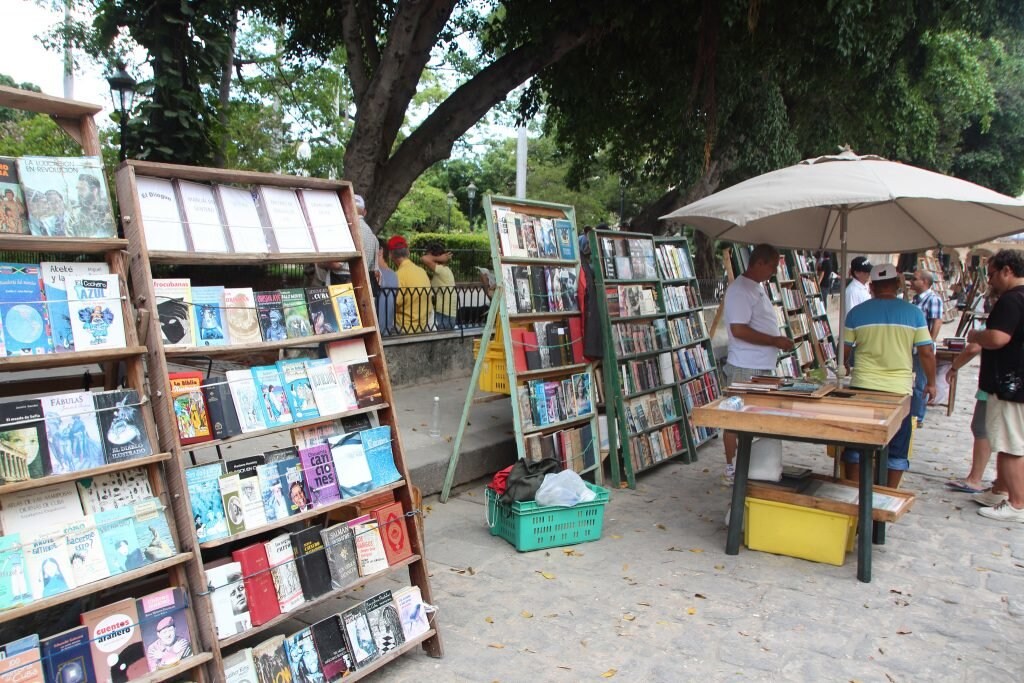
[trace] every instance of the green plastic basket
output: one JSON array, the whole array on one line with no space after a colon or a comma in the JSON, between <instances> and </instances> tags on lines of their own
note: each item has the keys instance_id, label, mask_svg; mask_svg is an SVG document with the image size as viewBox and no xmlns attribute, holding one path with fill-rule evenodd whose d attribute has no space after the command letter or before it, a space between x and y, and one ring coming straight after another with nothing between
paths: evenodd
<instances>
[{"instance_id":1,"label":"green plastic basket","mask_svg":"<svg viewBox=\"0 0 1024 683\"><path fill-rule=\"evenodd\" d=\"M599 539L601 535L604 509L611 495L607 489L585 482L596 495L595 500L571 507L551 506L539 506L533 502L515 502L509 505L502 503L492 489L486 488L487 519L491 534L500 536L514 546L517 551L523 552L582 543Z\"/></svg>"}]
</instances>

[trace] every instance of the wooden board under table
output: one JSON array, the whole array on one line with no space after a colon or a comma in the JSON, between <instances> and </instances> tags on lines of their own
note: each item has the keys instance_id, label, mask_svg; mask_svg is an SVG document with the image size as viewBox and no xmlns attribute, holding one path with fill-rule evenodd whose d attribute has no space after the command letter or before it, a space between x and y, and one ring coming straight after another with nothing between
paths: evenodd
<instances>
[{"instance_id":1,"label":"wooden board under table","mask_svg":"<svg viewBox=\"0 0 1024 683\"><path fill-rule=\"evenodd\" d=\"M745 405L741 411L720 408L724 398L694 409L691 414L694 425L748 433L771 435L778 438L810 439L819 442L871 445L883 445L889 442L899 429L902 421L909 412L910 396L840 389L827 396L815 399L773 394L747 393L741 395Z\"/></svg>"},{"instance_id":2,"label":"wooden board under table","mask_svg":"<svg viewBox=\"0 0 1024 683\"><path fill-rule=\"evenodd\" d=\"M839 501L827 498L799 493L790 488L769 482L749 481L747 488L747 497L773 501L854 516L858 516L858 504ZM877 505L878 499L874 497L880 494L901 500L897 510L883 509L873 506L872 517L875 522L895 522L910 510L916 498L914 493L906 490L890 488L876 484L873 488L873 500ZM812 473L809 478L816 480L847 487L856 493L858 484Z\"/></svg>"}]
</instances>

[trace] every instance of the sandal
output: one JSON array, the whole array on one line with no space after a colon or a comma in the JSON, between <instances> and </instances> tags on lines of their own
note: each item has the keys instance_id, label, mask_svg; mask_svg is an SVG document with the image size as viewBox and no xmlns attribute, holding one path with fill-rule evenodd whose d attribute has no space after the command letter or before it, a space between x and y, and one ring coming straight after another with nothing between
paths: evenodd
<instances>
[{"instance_id":1,"label":"sandal","mask_svg":"<svg viewBox=\"0 0 1024 683\"><path fill-rule=\"evenodd\" d=\"M945 485L952 490L972 494L980 493L986 489L983 487L975 488L966 483L964 480L954 480L946 482Z\"/></svg>"}]
</instances>

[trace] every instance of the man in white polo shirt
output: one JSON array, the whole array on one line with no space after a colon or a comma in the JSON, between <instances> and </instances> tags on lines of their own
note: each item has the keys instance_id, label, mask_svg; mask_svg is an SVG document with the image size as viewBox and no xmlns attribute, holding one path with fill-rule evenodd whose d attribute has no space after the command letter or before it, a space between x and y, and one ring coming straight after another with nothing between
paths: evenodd
<instances>
[{"instance_id":1,"label":"man in white polo shirt","mask_svg":"<svg viewBox=\"0 0 1024 683\"><path fill-rule=\"evenodd\" d=\"M728 286L724 301L724 318L728 335L727 361L723 369L728 383L746 381L756 375L773 375L776 367L778 351L791 351L794 347L792 340L779 333L778 319L771 301L763 285L776 271L779 261L779 251L769 244L759 244L752 250L747 269ZM731 481L734 474L734 461L738 441L735 432L725 432L723 436L726 458L726 480Z\"/></svg>"}]
</instances>

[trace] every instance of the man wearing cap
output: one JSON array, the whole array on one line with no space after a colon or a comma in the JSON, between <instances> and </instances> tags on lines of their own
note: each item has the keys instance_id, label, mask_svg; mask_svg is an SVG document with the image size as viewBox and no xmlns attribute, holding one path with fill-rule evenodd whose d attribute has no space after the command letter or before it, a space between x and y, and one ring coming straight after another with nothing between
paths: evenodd
<instances>
[{"instance_id":1,"label":"man wearing cap","mask_svg":"<svg viewBox=\"0 0 1024 683\"><path fill-rule=\"evenodd\" d=\"M379 282L380 276L377 261L377 254L379 250L379 242L372 229L364 219L366 213L365 202L362 196L355 194L354 199L358 215L358 228L362 255L370 276L370 283L372 292L375 298L379 290ZM351 282L351 275L348 262L335 261L313 264L312 281L312 286L328 286L332 284L345 284Z\"/></svg>"},{"instance_id":2,"label":"man wearing cap","mask_svg":"<svg viewBox=\"0 0 1024 683\"><path fill-rule=\"evenodd\" d=\"M886 263L873 266L869 276L873 298L858 305L848 312L845 323L845 357L848 368L852 349L857 353L851 379L852 388L906 395L913 393L913 353L916 348L926 379L924 393L930 400L936 396L934 346L922 311L912 304L899 299L899 277L895 266ZM888 486L898 487L904 471L910 468L908 459L912 416L909 412L888 446ZM855 481L859 479L858 465L862 452L846 448L842 456L846 478Z\"/></svg>"},{"instance_id":3,"label":"man wearing cap","mask_svg":"<svg viewBox=\"0 0 1024 683\"><path fill-rule=\"evenodd\" d=\"M408 244L404 237L397 235L390 238L387 243L389 255L395 266L399 290L396 296L395 307L395 319L397 328L401 334L410 334L426 332L432 312L430 282L425 270L410 259Z\"/></svg>"},{"instance_id":4,"label":"man wearing cap","mask_svg":"<svg viewBox=\"0 0 1024 683\"><path fill-rule=\"evenodd\" d=\"M850 268L850 280L845 291L845 309L847 313L856 306L871 298L868 282L873 265L866 257L858 256L852 260Z\"/></svg>"},{"instance_id":5,"label":"man wearing cap","mask_svg":"<svg viewBox=\"0 0 1024 683\"><path fill-rule=\"evenodd\" d=\"M171 616L166 616L159 621L156 628L157 638L146 650L147 657L151 670L172 666L185 658L193 656L190 641L177 636L175 623Z\"/></svg>"}]
</instances>

